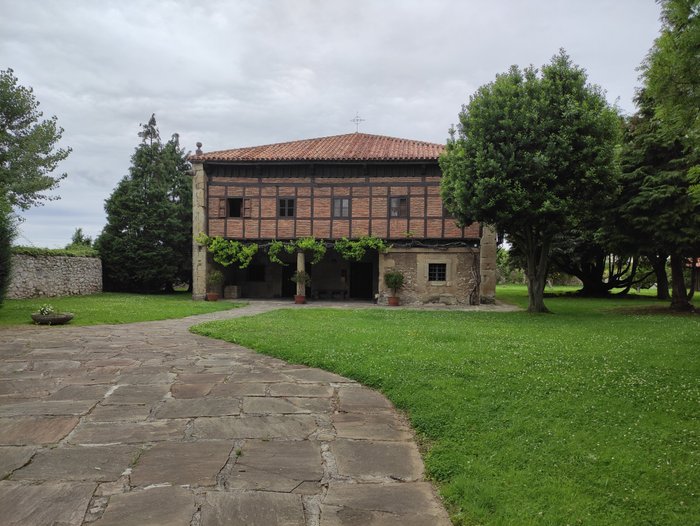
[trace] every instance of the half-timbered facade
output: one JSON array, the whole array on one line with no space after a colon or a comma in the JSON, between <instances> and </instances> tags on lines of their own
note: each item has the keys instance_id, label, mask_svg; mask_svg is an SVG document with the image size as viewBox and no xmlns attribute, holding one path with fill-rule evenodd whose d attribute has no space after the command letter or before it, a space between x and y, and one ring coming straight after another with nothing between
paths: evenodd
<instances>
[{"instance_id":1,"label":"half-timbered facade","mask_svg":"<svg viewBox=\"0 0 700 526\"><path fill-rule=\"evenodd\" d=\"M483 230L480 225L458 226L445 210L440 197L440 170L437 160L443 149L443 145L360 133L205 153L200 150L190 158L194 171L194 232L265 245L271 241L313 237L327 241L331 248L324 259L310 270L312 278L310 297L326 299L383 299L386 295L381 277L386 268L397 268L405 274L406 283L400 297L405 302L474 303L493 296L493 292L484 288L484 280L495 265L495 245L492 252L490 231L487 244L493 255L493 265L483 258ZM236 286L243 297L290 297L294 290L290 280L294 265L282 266L270 263L262 252L247 269L226 269L227 284ZM390 241L392 248L387 254L369 254L361 262L347 262L333 251L330 243L343 237L353 239L369 235ZM194 243L194 294L196 298L204 296L206 271L212 264L204 248Z\"/></svg>"}]
</instances>

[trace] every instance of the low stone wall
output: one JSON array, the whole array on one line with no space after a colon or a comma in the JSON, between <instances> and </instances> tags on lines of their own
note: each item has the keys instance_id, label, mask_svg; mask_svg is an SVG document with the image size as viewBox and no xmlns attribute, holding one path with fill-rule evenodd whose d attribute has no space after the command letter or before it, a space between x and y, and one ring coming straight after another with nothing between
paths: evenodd
<instances>
[{"instance_id":1,"label":"low stone wall","mask_svg":"<svg viewBox=\"0 0 700 526\"><path fill-rule=\"evenodd\" d=\"M47 297L92 294L102 292L102 265L100 259L91 257L39 256L22 255L14 254L12 258L12 266L9 286L6 298L11 299L20 299L38 297Z\"/></svg>"}]
</instances>

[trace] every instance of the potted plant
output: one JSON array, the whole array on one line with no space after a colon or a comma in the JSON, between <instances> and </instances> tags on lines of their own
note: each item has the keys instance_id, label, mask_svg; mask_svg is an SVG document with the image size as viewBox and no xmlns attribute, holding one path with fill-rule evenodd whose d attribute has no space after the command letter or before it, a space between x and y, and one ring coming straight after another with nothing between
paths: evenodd
<instances>
[{"instance_id":1,"label":"potted plant","mask_svg":"<svg viewBox=\"0 0 700 526\"><path fill-rule=\"evenodd\" d=\"M297 293L295 296L295 304L303 304L306 302L305 297L305 290L307 286L311 283L311 279L308 273L304 271L296 271L292 276L291 280L297 284Z\"/></svg>"},{"instance_id":2,"label":"potted plant","mask_svg":"<svg viewBox=\"0 0 700 526\"><path fill-rule=\"evenodd\" d=\"M45 304L40 307L38 311L31 314L31 318L36 324L45 325L61 325L69 322L74 316L74 314L69 312L56 312L55 308L49 304Z\"/></svg>"},{"instance_id":3,"label":"potted plant","mask_svg":"<svg viewBox=\"0 0 700 526\"><path fill-rule=\"evenodd\" d=\"M388 298L388 304L391 306L399 306L399 299L397 296L397 292L403 285L404 281L404 277L403 273L397 270L389 270L384 273L384 280L385 284L388 288L392 290L393 295Z\"/></svg>"},{"instance_id":4,"label":"potted plant","mask_svg":"<svg viewBox=\"0 0 700 526\"><path fill-rule=\"evenodd\" d=\"M206 297L207 301L218 301L220 296L221 287L224 281L224 276L222 272L218 270L211 270L207 277L207 290Z\"/></svg>"}]
</instances>

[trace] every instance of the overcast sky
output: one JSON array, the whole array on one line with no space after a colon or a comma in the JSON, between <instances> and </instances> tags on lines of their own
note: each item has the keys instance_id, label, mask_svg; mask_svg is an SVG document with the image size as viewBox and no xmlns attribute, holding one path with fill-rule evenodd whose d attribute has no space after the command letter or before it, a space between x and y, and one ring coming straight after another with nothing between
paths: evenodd
<instances>
[{"instance_id":1,"label":"overcast sky","mask_svg":"<svg viewBox=\"0 0 700 526\"><path fill-rule=\"evenodd\" d=\"M53 247L65 246L77 226L94 238L105 224L103 204L120 178L128 172L131 156L138 142L139 125L155 113L163 139L177 132L184 147L192 151L199 140L207 151L353 132L355 111L364 119L359 131L443 143L460 109L476 89L513 64L541 66L562 46L589 75L589 80L605 88L609 101L631 114L639 66L659 31L659 6L652 0L281 0L180 1L0 0L0 69L12 68L22 85L32 86L45 116L56 115L64 131L63 142L74 150L58 169L69 174L56 193L62 198L22 214L25 218L17 244Z\"/></svg>"}]
</instances>

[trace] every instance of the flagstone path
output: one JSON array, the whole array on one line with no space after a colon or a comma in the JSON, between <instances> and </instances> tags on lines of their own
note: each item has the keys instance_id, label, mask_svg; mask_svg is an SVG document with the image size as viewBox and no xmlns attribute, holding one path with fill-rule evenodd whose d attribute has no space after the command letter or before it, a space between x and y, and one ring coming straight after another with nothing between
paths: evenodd
<instances>
[{"instance_id":1,"label":"flagstone path","mask_svg":"<svg viewBox=\"0 0 700 526\"><path fill-rule=\"evenodd\" d=\"M5 525L192 526L228 525L263 526L337 526L341 525L434 526L451 524L431 485L423 479L423 465L409 426L383 396L348 379L324 371L290 364L229 343L192 335L187 327L203 321L255 314L290 305L282 302L255 302L244 308L183 319L113 326L69 327L19 327L0 330L0 522Z\"/></svg>"}]
</instances>

